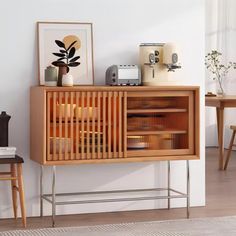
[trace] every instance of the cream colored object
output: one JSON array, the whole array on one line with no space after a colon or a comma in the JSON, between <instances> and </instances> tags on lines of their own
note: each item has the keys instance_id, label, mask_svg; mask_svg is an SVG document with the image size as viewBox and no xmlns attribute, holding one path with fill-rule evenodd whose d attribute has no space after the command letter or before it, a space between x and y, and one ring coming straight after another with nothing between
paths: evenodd
<instances>
[{"instance_id":1,"label":"cream colored object","mask_svg":"<svg viewBox=\"0 0 236 236\"><path fill-rule=\"evenodd\" d=\"M172 50L176 51L175 50L174 44L169 43L167 44L156 43L154 44L140 44L139 59L141 67L142 79L142 84L146 86L168 85L174 85L178 84L178 81L174 80L172 72L168 72L168 70L165 62L169 62L171 56L172 59L171 49ZM154 61L153 64L150 60L150 54L154 55Z\"/></svg>"},{"instance_id":2,"label":"cream colored object","mask_svg":"<svg viewBox=\"0 0 236 236\"><path fill-rule=\"evenodd\" d=\"M73 106L72 104L72 109L71 109L71 105L69 104L65 105L67 104L57 104L56 107L56 117L59 118L60 116L60 109L61 111L61 118L63 118L64 119L67 115L67 118L70 118L72 116L73 118L74 114L74 110L76 106L75 103Z\"/></svg>"},{"instance_id":3,"label":"cream colored object","mask_svg":"<svg viewBox=\"0 0 236 236\"><path fill-rule=\"evenodd\" d=\"M75 107L75 115L77 118L77 112L78 114L78 118L81 119L83 114L84 119L87 119L89 117L90 120L91 118L92 120L93 116L96 121L98 117L98 110L95 106L94 108L92 107L84 107L83 109L80 107Z\"/></svg>"},{"instance_id":4,"label":"cream colored object","mask_svg":"<svg viewBox=\"0 0 236 236\"><path fill-rule=\"evenodd\" d=\"M69 87L73 86L73 76L69 74L64 74L62 77L62 86Z\"/></svg>"},{"instance_id":5,"label":"cream colored object","mask_svg":"<svg viewBox=\"0 0 236 236\"><path fill-rule=\"evenodd\" d=\"M55 146L55 151L57 155L60 151L61 151L62 155L63 154L72 152L71 151L71 142L70 138L61 138L55 137L57 138L51 137L50 138L50 153L52 154L54 151L54 144ZM60 149L60 142L61 144L61 150Z\"/></svg>"}]
</instances>

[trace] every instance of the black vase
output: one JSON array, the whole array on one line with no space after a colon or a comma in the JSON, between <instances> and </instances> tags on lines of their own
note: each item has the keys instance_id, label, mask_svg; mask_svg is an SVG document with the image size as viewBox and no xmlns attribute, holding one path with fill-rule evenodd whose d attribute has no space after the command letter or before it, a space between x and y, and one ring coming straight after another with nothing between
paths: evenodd
<instances>
[{"instance_id":1,"label":"black vase","mask_svg":"<svg viewBox=\"0 0 236 236\"><path fill-rule=\"evenodd\" d=\"M8 145L8 127L9 121L11 117L12 116L6 115L8 114L4 111L2 111L2 113L0 115L0 147L7 147Z\"/></svg>"}]
</instances>

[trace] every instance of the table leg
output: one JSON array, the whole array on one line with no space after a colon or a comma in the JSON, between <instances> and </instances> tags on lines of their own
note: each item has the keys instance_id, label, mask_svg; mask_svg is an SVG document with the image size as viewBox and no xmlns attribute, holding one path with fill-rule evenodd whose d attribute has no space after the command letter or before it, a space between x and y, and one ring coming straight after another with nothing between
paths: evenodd
<instances>
[{"instance_id":1,"label":"table leg","mask_svg":"<svg viewBox=\"0 0 236 236\"><path fill-rule=\"evenodd\" d=\"M224 168L224 108L217 108L217 121L218 135L219 151L219 170L223 170Z\"/></svg>"},{"instance_id":2,"label":"table leg","mask_svg":"<svg viewBox=\"0 0 236 236\"><path fill-rule=\"evenodd\" d=\"M219 108L216 108L216 112L217 122L217 130L218 140L218 144L219 142Z\"/></svg>"}]
</instances>

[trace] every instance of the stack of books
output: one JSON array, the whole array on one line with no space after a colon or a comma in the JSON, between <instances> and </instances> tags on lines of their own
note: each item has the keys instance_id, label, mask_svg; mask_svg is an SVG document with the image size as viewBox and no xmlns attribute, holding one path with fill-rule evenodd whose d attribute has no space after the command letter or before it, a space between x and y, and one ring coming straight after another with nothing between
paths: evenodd
<instances>
[{"instance_id":1,"label":"stack of books","mask_svg":"<svg viewBox=\"0 0 236 236\"><path fill-rule=\"evenodd\" d=\"M16 152L16 147L0 147L0 158L15 158Z\"/></svg>"}]
</instances>

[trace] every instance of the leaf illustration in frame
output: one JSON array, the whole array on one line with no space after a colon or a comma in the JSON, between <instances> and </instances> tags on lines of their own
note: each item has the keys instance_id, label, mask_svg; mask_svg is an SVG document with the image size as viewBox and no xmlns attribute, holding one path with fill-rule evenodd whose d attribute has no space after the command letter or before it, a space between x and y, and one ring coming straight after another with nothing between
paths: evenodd
<instances>
[{"instance_id":1,"label":"leaf illustration in frame","mask_svg":"<svg viewBox=\"0 0 236 236\"><path fill-rule=\"evenodd\" d=\"M62 41L58 40L55 40L55 42L58 46L63 48L66 49L65 46L65 45Z\"/></svg>"},{"instance_id":2,"label":"leaf illustration in frame","mask_svg":"<svg viewBox=\"0 0 236 236\"><path fill-rule=\"evenodd\" d=\"M76 49L73 47L72 47L69 52L69 54L68 58L72 58L75 54Z\"/></svg>"},{"instance_id":3,"label":"leaf illustration in frame","mask_svg":"<svg viewBox=\"0 0 236 236\"><path fill-rule=\"evenodd\" d=\"M70 62L76 62L80 57L81 56L77 56L73 58L68 62L72 63Z\"/></svg>"},{"instance_id":4,"label":"leaf illustration in frame","mask_svg":"<svg viewBox=\"0 0 236 236\"><path fill-rule=\"evenodd\" d=\"M75 41L71 43L67 49L68 52L71 48L77 41Z\"/></svg>"},{"instance_id":5,"label":"leaf illustration in frame","mask_svg":"<svg viewBox=\"0 0 236 236\"><path fill-rule=\"evenodd\" d=\"M76 67L76 66L80 65L80 62L72 62L67 65L71 67Z\"/></svg>"},{"instance_id":6,"label":"leaf illustration in frame","mask_svg":"<svg viewBox=\"0 0 236 236\"><path fill-rule=\"evenodd\" d=\"M62 53L54 53L52 54L58 57L64 57L66 55Z\"/></svg>"}]
</instances>

